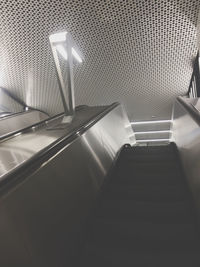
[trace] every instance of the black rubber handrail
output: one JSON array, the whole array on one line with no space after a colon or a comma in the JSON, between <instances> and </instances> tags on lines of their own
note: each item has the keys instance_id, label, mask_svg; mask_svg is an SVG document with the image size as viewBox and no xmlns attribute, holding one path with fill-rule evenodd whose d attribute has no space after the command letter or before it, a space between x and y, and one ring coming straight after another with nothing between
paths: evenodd
<instances>
[{"instance_id":1,"label":"black rubber handrail","mask_svg":"<svg viewBox=\"0 0 200 267\"><path fill-rule=\"evenodd\" d=\"M32 157L21 164L13 170L3 176L0 181L0 194L4 194L10 189L14 186L23 181L34 172L37 170L54 155L60 151L64 146L69 145L73 141L79 136L85 132L116 107L121 104L116 102L107 107L97 115L92 118L76 129L64 136L59 138L54 142L45 148L38 152ZM43 124L46 122L42 122ZM29 127L30 128L33 126Z\"/></svg>"}]
</instances>

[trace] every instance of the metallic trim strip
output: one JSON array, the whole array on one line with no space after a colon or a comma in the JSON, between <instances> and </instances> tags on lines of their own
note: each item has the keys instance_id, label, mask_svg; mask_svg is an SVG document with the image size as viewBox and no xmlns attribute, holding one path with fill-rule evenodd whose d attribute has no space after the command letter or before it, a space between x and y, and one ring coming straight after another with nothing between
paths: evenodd
<instances>
[{"instance_id":1,"label":"metallic trim strip","mask_svg":"<svg viewBox=\"0 0 200 267\"><path fill-rule=\"evenodd\" d=\"M0 91L1 90L8 96L13 100L23 107L25 109L27 106L25 102L12 93L5 88L4 87L0 87Z\"/></svg>"}]
</instances>

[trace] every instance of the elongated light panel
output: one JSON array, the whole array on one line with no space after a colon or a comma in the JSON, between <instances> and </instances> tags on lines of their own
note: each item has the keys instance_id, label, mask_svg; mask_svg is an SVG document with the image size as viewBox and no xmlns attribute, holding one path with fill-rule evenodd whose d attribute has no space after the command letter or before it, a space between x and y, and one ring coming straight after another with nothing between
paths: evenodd
<instances>
[{"instance_id":1,"label":"elongated light panel","mask_svg":"<svg viewBox=\"0 0 200 267\"><path fill-rule=\"evenodd\" d=\"M156 121L145 121L131 122L132 125L147 124L152 124L167 123L172 123L172 120L158 120Z\"/></svg>"},{"instance_id":2,"label":"elongated light panel","mask_svg":"<svg viewBox=\"0 0 200 267\"><path fill-rule=\"evenodd\" d=\"M81 58L74 48L72 46L72 54L76 59L79 63L82 63L82 59Z\"/></svg>"},{"instance_id":3,"label":"elongated light panel","mask_svg":"<svg viewBox=\"0 0 200 267\"><path fill-rule=\"evenodd\" d=\"M67 52L63 46L64 45L56 45L56 48L60 55L61 55L66 61L68 57Z\"/></svg>"},{"instance_id":4,"label":"elongated light panel","mask_svg":"<svg viewBox=\"0 0 200 267\"><path fill-rule=\"evenodd\" d=\"M49 36L49 39L51 43L55 43L64 42L66 41L66 38L67 32L59 32L61 33L56 33Z\"/></svg>"}]
</instances>

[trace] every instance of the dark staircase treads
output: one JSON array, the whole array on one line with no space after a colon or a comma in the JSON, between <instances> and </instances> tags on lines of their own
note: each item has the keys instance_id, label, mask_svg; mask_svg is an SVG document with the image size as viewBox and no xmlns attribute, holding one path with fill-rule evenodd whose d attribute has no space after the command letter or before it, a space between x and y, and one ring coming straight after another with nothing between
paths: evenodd
<instances>
[{"instance_id":1,"label":"dark staircase treads","mask_svg":"<svg viewBox=\"0 0 200 267\"><path fill-rule=\"evenodd\" d=\"M96 207L89 220L87 226L85 243L79 258L79 266L96 267L110 267L114 266L119 267L149 267L153 266L166 267L195 267L200 266L200 254L199 231L193 201L181 168L175 146L174 144L164 146L136 147L126 146L122 149L115 168L111 175L102 188L102 192L97 202Z\"/></svg>"}]
</instances>

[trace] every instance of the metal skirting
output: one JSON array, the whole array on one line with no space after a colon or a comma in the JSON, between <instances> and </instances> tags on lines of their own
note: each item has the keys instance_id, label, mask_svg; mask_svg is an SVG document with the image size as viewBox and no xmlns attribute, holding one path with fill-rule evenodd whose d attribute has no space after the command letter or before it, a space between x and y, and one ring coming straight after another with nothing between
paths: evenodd
<instances>
[{"instance_id":1,"label":"metal skirting","mask_svg":"<svg viewBox=\"0 0 200 267\"><path fill-rule=\"evenodd\" d=\"M176 101L174 107L174 114L173 133L173 137L178 149L182 163L188 181L198 208L199 214L199 219L200 217L200 167L199 161L200 159L200 113L195 110L192 106L193 100L186 99L182 98L182 99Z\"/></svg>"},{"instance_id":2,"label":"metal skirting","mask_svg":"<svg viewBox=\"0 0 200 267\"><path fill-rule=\"evenodd\" d=\"M49 131L46 132L46 136L40 135L38 130L38 139L36 136L24 133L22 144L20 148L20 138L15 145L13 137L11 143L10 154L14 159L17 154L19 159L23 159L29 163L26 168L22 168L25 163L21 162L21 169L18 165L18 172L12 171L11 175L14 179L1 188L0 203L0 248L1 254L0 261L0 265L5 267L16 266L24 267L31 266L55 267L56 266L72 266L77 259L77 253L83 237L80 233L86 219L94 204L103 182L105 178L108 174L120 150L125 143L130 143L130 134L134 144L134 138L128 118L122 106L118 105L84 132L77 132L73 139L67 139L62 141L60 148L56 150L56 143L52 148L53 153L49 158L48 156L51 151L48 145L47 155L43 154L37 162L37 153L34 158L34 150L39 149L40 145L45 139L51 141L53 136L48 136ZM32 156L25 152L32 152ZM56 131L54 131L54 137L56 137Z\"/></svg>"}]
</instances>

